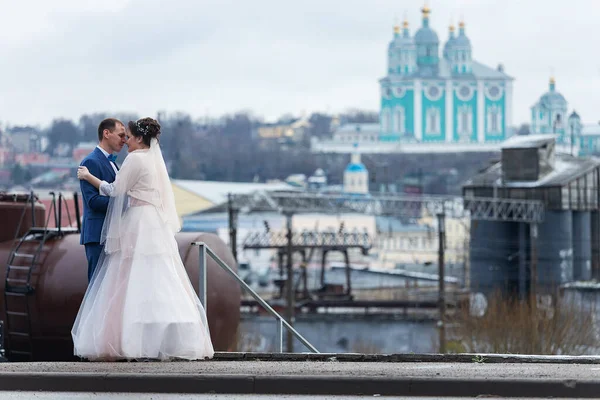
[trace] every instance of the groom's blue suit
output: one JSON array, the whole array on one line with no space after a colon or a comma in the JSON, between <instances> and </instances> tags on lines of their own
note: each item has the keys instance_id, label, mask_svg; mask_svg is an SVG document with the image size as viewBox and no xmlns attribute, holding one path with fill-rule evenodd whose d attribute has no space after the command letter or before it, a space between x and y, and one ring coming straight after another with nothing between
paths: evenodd
<instances>
[{"instance_id":1,"label":"groom's blue suit","mask_svg":"<svg viewBox=\"0 0 600 400\"><path fill-rule=\"evenodd\" d=\"M83 218L80 243L85 246L86 256L88 263L88 282L92 277L100 256L104 248L100 243L100 239L109 201L109 197L99 195L99 190L85 180L81 180L80 184L83 200ZM101 180L111 183L114 182L116 175L110 161L99 148L95 148L95 150L91 153L79 165L87 167L90 173Z\"/></svg>"}]
</instances>

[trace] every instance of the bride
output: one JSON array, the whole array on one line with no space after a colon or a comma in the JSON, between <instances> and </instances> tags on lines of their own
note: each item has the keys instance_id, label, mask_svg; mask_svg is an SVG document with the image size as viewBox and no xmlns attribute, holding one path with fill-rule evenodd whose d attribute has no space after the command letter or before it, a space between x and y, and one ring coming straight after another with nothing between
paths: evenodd
<instances>
[{"instance_id":1,"label":"bride","mask_svg":"<svg viewBox=\"0 0 600 400\"><path fill-rule=\"evenodd\" d=\"M114 183L109 184L91 175L86 167L78 167L78 178L87 180L103 195L111 197L101 236L104 250L81 305L72 330L75 355L92 360L139 359L195 359L212 358L214 353L205 312L190 282L180 256L174 234L180 230L179 218L176 212L173 193L159 144L160 124L151 117L128 123L128 155L118 173Z\"/></svg>"}]
</instances>

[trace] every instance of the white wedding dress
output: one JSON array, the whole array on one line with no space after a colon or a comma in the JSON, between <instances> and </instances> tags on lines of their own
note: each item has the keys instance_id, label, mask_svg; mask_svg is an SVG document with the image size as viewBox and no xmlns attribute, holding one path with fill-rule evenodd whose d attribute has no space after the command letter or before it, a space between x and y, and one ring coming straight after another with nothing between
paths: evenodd
<instances>
[{"instance_id":1,"label":"white wedding dress","mask_svg":"<svg viewBox=\"0 0 600 400\"><path fill-rule=\"evenodd\" d=\"M214 353L205 312L192 286L179 254L174 235L180 227L170 183L157 140L153 139L149 150L136 150L128 155L113 184L103 184L100 192L110 192L111 198L102 234L105 249L85 295L72 330L75 355L92 360L137 359L201 359L213 357Z\"/></svg>"}]
</instances>

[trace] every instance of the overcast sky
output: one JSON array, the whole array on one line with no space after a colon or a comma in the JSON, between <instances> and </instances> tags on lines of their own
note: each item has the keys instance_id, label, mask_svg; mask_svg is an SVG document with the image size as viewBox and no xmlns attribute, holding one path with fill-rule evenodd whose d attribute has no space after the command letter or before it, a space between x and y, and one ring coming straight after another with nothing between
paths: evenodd
<instances>
[{"instance_id":1,"label":"overcast sky","mask_svg":"<svg viewBox=\"0 0 600 400\"><path fill-rule=\"evenodd\" d=\"M0 0L0 46L2 58L0 65L0 122L46 125L54 117L78 118L82 114L102 111L134 112L142 116L155 115L158 110L187 112L196 118L246 110L270 119L285 113L335 112L353 108L379 110L378 79L385 75L386 51L395 17L401 20L406 14L413 32L421 23L422 0L121 0ZM600 0L430 0L432 26L437 31L443 45L448 35L448 24L464 16L475 59L493 67L503 63L506 72L515 78L513 112L515 123L528 122L530 107L547 88L550 75L554 71L558 89L587 124L600 121Z\"/></svg>"}]
</instances>

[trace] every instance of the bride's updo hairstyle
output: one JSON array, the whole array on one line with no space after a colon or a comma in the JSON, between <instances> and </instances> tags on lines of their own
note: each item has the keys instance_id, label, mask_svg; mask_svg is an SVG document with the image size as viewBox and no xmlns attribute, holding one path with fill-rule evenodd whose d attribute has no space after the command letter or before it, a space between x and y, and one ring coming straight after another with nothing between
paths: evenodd
<instances>
[{"instance_id":1,"label":"bride's updo hairstyle","mask_svg":"<svg viewBox=\"0 0 600 400\"><path fill-rule=\"evenodd\" d=\"M141 137L144 144L149 147L152 139L154 138L158 138L161 133L161 127L157 120L149 117L145 117L136 121L128 121L128 128L132 135L136 137Z\"/></svg>"}]
</instances>

